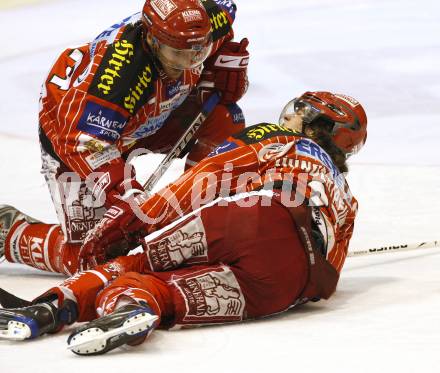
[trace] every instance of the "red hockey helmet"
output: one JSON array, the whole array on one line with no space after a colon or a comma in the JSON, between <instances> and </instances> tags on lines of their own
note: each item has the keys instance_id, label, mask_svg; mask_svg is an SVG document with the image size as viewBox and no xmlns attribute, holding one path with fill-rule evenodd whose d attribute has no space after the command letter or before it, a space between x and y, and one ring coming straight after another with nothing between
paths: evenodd
<instances>
[{"instance_id":1,"label":"red hockey helmet","mask_svg":"<svg viewBox=\"0 0 440 373\"><path fill-rule=\"evenodd\" d=\"M328 92L306 92L288 103L284 108L280 116L280 123L282 123L286 115L290 115L302 108L303 122L310 123L319 118L332 125L331 133L333 141L346 155L347 157L358 152L365 143L367 136L367 117L363 108L359 102L352 97L342 94L335 94Z\"/></svg>"},{"instance_id":2,"label":"red hockey helmet","mask_svg":"<svg viewBox=\"0 0 440 373\"><path fill-rule=\"evenodd\" d=\"M142 20L146 31L151 33L155 44L157 46L156 51L161 62L178 69L184 69L193 68L201 65L209 55L212 49L212 42L211 23L208 15L205 9L199 0L147 0L143 8L143 13Z\"/></svg>"}]
</instances>

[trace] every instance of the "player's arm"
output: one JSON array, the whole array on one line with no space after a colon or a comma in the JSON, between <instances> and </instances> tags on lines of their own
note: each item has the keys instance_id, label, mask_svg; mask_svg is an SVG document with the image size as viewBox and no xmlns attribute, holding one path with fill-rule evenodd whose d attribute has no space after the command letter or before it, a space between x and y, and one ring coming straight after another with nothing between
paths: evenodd
<instances>
[{"instance_id":1,"label":"player's arm","mask_svg":"<svg viewBox=\"0 0 440 373\"><path fill-rule=\"evenodd\" d=\"M176 181L149 198L141 207L147 221L152 222L144 226L146 232L150 233L167 225L176 219L195 210L203 205L212 201L220 194L234 194L238 192L247 190L247 185L252 179L240 176L253 171L253 175L257 177L255 171L258 164L258 158L254 149L248 146L242 146L222 154L205 159L191 169L186 172Z\"/></svg>"},{"instance_id":2,"label":"player's arm","mask_svg":"<svg viewBox=\"0 0 440 373\"><path fill-rule=\"evenodd\" d=\"M340 273L343 267L346 258L348 253L349 245L352 235L353 235L355 218L357 211L357 202L358 201L354 200L351 206L351 210L345 219L344 224L340 227L338 231L334 249L329 253L328 258L329 261L336 270Z\"/></svg>"},{"instance_id":3,"label":"player's arm","mask_svg":"<svg viewBox=\"0 0 440 373\"><path fill-rule=\"evenodd\" d=\"M199 85L200 101L204 102L214 89L222 93L221 103L226 104L237 102L246 92L248 87L247 69L249 58L249 53L247 49L248 41L246 38L238 42L232 41L234 34L232 27L236 13L236 4L232 1L218 1L214 0L209 2L203 2L211 21L213 40L213 48L210 57L204 62L204 68Z\"/></svg>"},{"instance_id":4,"label":"player's arm","mask_svg":"<svg viewBox=\"0 0 440 373\"><path fill-rule=\"evenodd\" d=\"M140 194L142 187L135 181L131 171L126 172L126 166L117 145L119 139L129 118L129 114L117 106L88 92L98 64L90 56L90 49L88 45L77 49L66 50L57 61L47 79L41 100L43 110L39 113L43 130L48 138L52 139L53 150L62 162L92 186L95 197L109 206L113 204L115 196L120 196L130 189ZM94 48L95 55L104 55L107 45L103 42ZM119 48L121 54L130 52L130 46L121 44ZM124 180L128 177L128 185ZM104 89L105 80L102 84Z\"/></svg>"}]
</instances>

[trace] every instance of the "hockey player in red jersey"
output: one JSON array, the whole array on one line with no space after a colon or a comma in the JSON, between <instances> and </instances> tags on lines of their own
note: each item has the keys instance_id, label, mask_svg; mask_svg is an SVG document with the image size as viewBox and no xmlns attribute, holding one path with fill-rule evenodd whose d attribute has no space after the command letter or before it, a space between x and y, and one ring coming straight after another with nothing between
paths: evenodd
<instances>
[{"instance_id":1,"label":"hockey player in red jersey","mask_svg":"<svg viewBox=\"0 0 440 373\"><path fill-rule=\"evenodd\" d=\"M29 307L0 310L0 337L17 340L36 337L47 332L54 332L76 321L91 321L73 332L68 340L69 349L80 355L101 354L124 344L139 344L155 327L172 328L208 324L235 322L274 314L311 300L328 299L334 292L345 260L357 210L357 201L352 195L344 176L347 170L346 157L360 149L366 140L367 118L361 105L353 97L325 92L307 92L285 106L279 124L263 123L249 127L235 135L182 177L147 200L141 208L150 219L158 218L146 226L138 216L128 221L125 216L108 214L103 223L90 232L84 246L87 260L99 253L99 248L115 238L113 231L118 230L124 238L135 230L150 233L164 227L156 236L147 236L143 243L144 253L126 256L77 274L39 297ZM178 212L187 214L178 221ZM229 193L233 197L218 197ZM212 202L204 205L212 195Z\"/></svg>"},{"instance_id":2,"label":"hockey player in red jersey","mask_svg":"<svg viewBox=\"0 0 440 373\"><path fill-rule=\"evenodd\" d=\"M42 170L50 190L60 225L43 224L8 206L0 206L0 256L11 262L22 263L44 270L72 274L77 270L79 249L87 232L99 221L109 206L129 196L144 197L143 189L132 173L124 174L127 157L132 150L141 147L154 152L166 152L173 146L201 105L213 90L221 94L221 100L197 134L187 160L189 167L199 161L230 135L244 128L243 113L236 103L246 93L248 56L246 38L239 43L233 41L232 24L235 18L236 6L232 0L147 0L142 12L127 18L102 33L92 42L80 47L65 50L53 66L43 86L40 102L39 130L42 156Z\"/></svg>"}]
</instances>

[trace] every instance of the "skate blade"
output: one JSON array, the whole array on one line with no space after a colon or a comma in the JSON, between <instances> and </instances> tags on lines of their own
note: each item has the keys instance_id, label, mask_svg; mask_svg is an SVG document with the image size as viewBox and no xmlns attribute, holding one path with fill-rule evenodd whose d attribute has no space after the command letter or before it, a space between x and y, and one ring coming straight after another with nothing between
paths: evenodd
<instances>
[{"instance_id":1,"label":"skate blade","mask_svg":"<svg viewBox=\"0 0 440 373\"><path fill-rule=\"evenodd\" d=\"M14 341L20 341L31 338L32 332L30 328L27 324L22 322L16 321L9 321L7 325L7 329L4 330L0 330L0 339L4 339Z\"/></svg>"},{"instance_id":2,"label":"skate blade","mask_svg":"<svg viewBox=\"0 0 440 373\"><path fill-rule=\"evenodd\" d=\"M77 354L81 355L96 354L104 350L109 342L115 342L120 338L113 338L125 335L135 335L147 331L151 328L154 323L158 318L158 315L153 315L143 312L126 320L121 326L105 332L98 327L92 327L89 329L83 330L72 338L67 348Z\"/></svg>"}]
</instances>

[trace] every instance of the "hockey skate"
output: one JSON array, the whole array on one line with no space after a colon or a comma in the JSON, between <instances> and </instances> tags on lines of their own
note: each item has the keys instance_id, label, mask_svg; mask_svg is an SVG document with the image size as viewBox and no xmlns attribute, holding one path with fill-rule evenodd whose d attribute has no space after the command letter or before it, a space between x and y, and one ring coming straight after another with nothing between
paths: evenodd
<instances>
[{"instance_id":1,"label":"hockey skate","mask_svg":"<svg viewBox=\"0 0 440 373\"><path fill-rule=\"evenodd\" d=\"M5 257L5 241L8 234L11 228L17 221L21 220L25 220L29 223L39 223L41 222L28 216L22 213L14 207L7 205L0 205L0 262L4 261Z\"/></svg>"},{"instance_id":2,"label":"hockey skate","mask_svg":"<svg viewBox=\"0 0 440 373\"><path fill-rule=\"evenodd\" d=\"M116 310L112 313L90 322L74 331L68 338L68 349L79 355L96 355L103 354L125 344L134 345L142 341L154 330L157 325L158 316L144 303L142 305L136 304L127 304Z\"/></svg>"},{"instance_id":3,"label":"hockey skate","mask_svg":"<svg viewBox=\"0 0 440 373\"><path fill-rule=\"evenodd\" d=\"M61 326L57 316L57 309L53 304L48 302L49 303L41 303L22 308L8 309L0 309L0 339L16 340L15 341L35 338L40 336L43 334L57 331Z\"/></svg>"}]
</instances>

